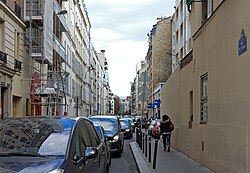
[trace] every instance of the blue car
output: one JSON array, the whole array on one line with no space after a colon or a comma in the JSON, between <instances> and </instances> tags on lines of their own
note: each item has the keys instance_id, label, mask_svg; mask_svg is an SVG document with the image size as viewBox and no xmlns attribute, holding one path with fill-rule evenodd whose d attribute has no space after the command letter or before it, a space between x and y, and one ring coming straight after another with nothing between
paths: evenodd
<instances>
[{"instance_id":1,"label":"blue car","mask_svg":"<svg viewBox=\"0 0 250 173\"><path fill-rule=\"evenodd\" d=\"M100 136L102 141L103 141L105 147L105 151L104 155L106 156L107 163L109 167L111 164L111 144L107 137L106 133L105 132L105 131L101 125L95 124L94 125Z\"/></svg>"},{"instance_id":2,"label":"blue car","mask_svg":"<svg viewBox=\"0 0 250 173\"><path fill-rule=\"evenodd\" d=\"M103 115L93 115L95 116L90 116L89 118L93 123L101 125L104 129L108 137L108 141L109 139L111 143L111 153L117 155L117 157L121 157L121 153L123 152L124 144L124 135L121 129L121 126L119 118L117 116Z\"/></svg>"},{"instance_id":3,"label":"blue car","mask_svg":"<svg viewBox=\"0 0 250 173\"><path fill-rule=\"evenodd\" d=\"M97 173L106 171L105 158L102 154L104 149L103 144L92 122L85 118L53 117L36 116L36 117L9 118L0 121L0 170L4 172L35 173L84 173L88 172Z\"/></svg>"}]
</instances>

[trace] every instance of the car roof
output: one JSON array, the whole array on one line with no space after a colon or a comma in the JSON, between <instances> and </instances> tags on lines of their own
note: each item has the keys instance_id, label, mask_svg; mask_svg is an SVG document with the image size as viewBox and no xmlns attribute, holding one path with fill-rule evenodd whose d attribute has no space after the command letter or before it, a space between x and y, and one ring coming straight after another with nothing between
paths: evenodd
<instances>
[{"instance_id":1,"label":"car roof","mask_svg":"<svg viewBox=\"0 0 250 173\"><path fill-rule=\"evenodd\" d=\"M71 129L76 123L78 121L81 119L88 119L84 117L78 117L60 116L24 116L22 117L12 117L6 118L0 121L0 126L10 126L18 124L21 128L21 126L25 126L32 125L32 126L39 125L48 125L54 129L56 131L60 129L60 131L63 130Z\"/></svg>"},{"instance_id":2,"label":"car roof","mask_svg":"<svg viewBox=\"0 0 250 173\"><path fill-rule=\"evenodd\" d=\"M102 119L107 118L108 118L111 119L109 118L118 119L118 117L117 116L109 115L93 115L89 117L90 119L93 118L104 118Z\"/></svg>"}]
</instances>

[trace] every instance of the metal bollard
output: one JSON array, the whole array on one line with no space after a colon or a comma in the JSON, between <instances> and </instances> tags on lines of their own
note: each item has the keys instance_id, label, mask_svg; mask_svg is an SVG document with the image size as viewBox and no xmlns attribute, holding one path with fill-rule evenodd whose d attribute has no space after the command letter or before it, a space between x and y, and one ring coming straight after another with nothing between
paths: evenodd
<instances>
[{"instance_id":1,"label":"metal bollard","mask_svg":"<svg viewBox=\"0 0 250 173\"><path fill-rule=\"evenodd\" d=\"M148 151L147 146L147 136L149 135L145 134L145 157L147 157L147 149Z\"/></svg>"},{"instance_id":2,"label":"metal bollard","mask_svg":"<svg viewBox=\"0 0 250 173\"><path fill-rule=\"evenodd\" d=\"M145 139L144 141L145 135L143 131L142 133L142 153L144 153L145 149Z\"/></svg>"},{"instance_id":3,"label":"metal bollard","mask_svg":"<svg viewBox=\"0 0 250 173\"><path fill-rule=\"evenodd\" d=\"M158 139L156 139L155 142L154 154L153 163L153 169L156 169L156 163L157 153L158 143Z\"/></svg>"},{"instance_id":4,"label":"metal bollard","mask_svg":"<svg viewBox=\"0 0 250 173\"><path fill-rule=\"evenodd\" d=\"M139 130L138 136L139 146L141 150L142 148L142 137L141 130Z\"/></svg>"},{"instance_id":5,"label":"metal bollard","mask_svg":"<svg viewBox=\"0 0 250 173\"><path fill-rule=\"evenodd\" d=\"M150 164L151 162L151 136L149 136L149 157L148 160Z\"/></svg>"},{"instance_id":6,"label":"metal bollard","mask_svg":"<svg viewBox=\"0 0 250 173\"><path fill-rule=\"evenodd\" d=\"M138 134L139 132L137 126L135 130L136 130L136 141L137 145L139 145L138 138Z\"/></svg>"}]
</instances>

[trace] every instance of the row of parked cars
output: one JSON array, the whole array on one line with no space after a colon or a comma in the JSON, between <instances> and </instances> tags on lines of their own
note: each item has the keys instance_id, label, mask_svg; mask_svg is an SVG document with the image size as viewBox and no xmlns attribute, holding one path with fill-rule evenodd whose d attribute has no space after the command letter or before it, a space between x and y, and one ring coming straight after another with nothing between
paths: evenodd
<instances>
[{"instance_id":1,"label":"row of parked cars","mask_svg":"<svg viewBox=\"0 0 250 173\"><path fill-rule=\"evenodd\" d=\"M121 119L116 116L104 116L78 117L41 116L36 116L34 117L6 118L0 121L0 170L4 172L37 173L80 173L85 172L92 173L105 173L109 171L109 167L111 164L111 153L116 155L120 158L124 148L124 137L133 138L133 128L130 124L128 119L124 118Z\"/></svg>"}]
</instances>

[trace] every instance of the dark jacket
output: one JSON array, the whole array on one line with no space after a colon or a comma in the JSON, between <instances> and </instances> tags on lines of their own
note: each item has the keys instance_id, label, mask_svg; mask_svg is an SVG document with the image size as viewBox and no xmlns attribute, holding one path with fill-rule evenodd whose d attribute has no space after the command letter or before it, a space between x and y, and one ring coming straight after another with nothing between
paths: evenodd
<instances>
[{"instance_id":1,"label":"dark jacket","mask_svg":"<svg viewBox=\"0 0 250 173\"><path fill-rule=\"evenodd\" d=\"M170 121L172 120L168 119L166 120L162 120L160 123L160 128L161 134L164 132L172 132L173 130L171 127L172 122Z\"/></svg>"}]
</instances>

